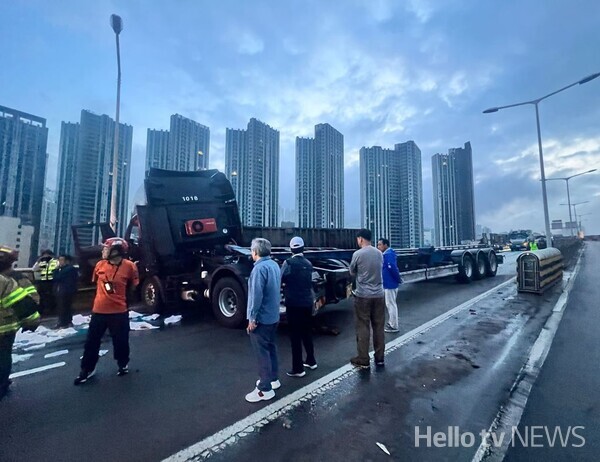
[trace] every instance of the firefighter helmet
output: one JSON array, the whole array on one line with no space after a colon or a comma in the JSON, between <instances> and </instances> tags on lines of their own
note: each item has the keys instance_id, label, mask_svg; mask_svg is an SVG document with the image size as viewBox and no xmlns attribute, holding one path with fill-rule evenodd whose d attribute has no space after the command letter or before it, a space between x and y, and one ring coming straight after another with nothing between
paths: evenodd
<instances>
[{"instance_id":1,"label":"firefighter helmet","mask_svg":"<svg viewBox=\"0 0 600 462\"><path fill-rule=\"evenodd\" d=\"M10 268L14 262L18 261L18 255L19 251L3 245L0 245L0 266Z\"/></svg>"}]
</instances>

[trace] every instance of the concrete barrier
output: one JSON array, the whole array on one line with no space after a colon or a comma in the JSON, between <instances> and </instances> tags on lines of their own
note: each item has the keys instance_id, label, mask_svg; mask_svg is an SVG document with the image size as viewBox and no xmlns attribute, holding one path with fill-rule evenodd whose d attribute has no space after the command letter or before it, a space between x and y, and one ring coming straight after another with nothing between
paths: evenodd
<instances>
[{"instance_id":1,"label":"concrete barrier","mask_svg":"<svg viewBox=\"0 0 600 462\"><path fill-rule=\"evenodd\" d=\"M541 250L524 252L517 258L517 276L518 292L526 292L540 294L557 282L562 281L563 271L563 257L561 252L556 248L548 248Z\"/></svg>"}]
</instances>

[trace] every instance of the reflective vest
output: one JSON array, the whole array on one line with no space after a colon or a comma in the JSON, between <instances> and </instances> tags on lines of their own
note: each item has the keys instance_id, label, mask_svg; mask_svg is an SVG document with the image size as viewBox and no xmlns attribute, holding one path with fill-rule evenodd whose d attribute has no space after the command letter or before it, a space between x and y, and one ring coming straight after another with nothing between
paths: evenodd
<instances>
[{"instance_id":1,"label":"reflective vest","mask_svg":"<svg viewBox=\"0 0 600 462\"><path fill-rule=\"evenodd\" d=\"M533 242L532 241L530 245L530 249L531 251L535 250L538 250L538 247L536 242L534 241Z\"/></svg>"},{"instance_id":2,"label":"reflective vest","mask_svg":"<svg viewBox=\"0 0 600 462\"><path fill-rule=\"evenodd\" d=\"M39 272L39 280L44 281L49 281L53 280L53 275L54 271L58 268L59 263L57 259L52 259L48 261L41 261L36 264L34 271Z\"/></svg>"},{"instance_id":3,"label":"reflective vest","mask_svg":"<svg viewBox=\"0 0 600 462\"><path fill-rule=\"evenodd\" d=\"M37 302L31 297L37 293L35 287L30 283L24 286L20 286L13 278L2 275L0 275L0 335L16 332L23 325L36 322L41 317L37 309Z\"/></svg>"}]
</instances>

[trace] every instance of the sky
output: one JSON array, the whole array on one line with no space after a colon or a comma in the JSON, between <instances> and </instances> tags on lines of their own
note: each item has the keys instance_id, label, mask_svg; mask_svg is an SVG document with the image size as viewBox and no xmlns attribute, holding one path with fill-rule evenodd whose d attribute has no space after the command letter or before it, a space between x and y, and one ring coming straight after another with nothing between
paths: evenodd
<instances>
[{"instance_id":1,"label":"sky","mask_svg":"<svg viewBox=\"0 0 600 462\"><path fill-rule=\"evenodd\" d=\"M147 128L168 129L170 115L178 113L211 127L210 168L224 169L225 128L245 128L252 116L280 130L280 206L294 209L295 137L314 136L314 124L329 123L345 136L345 227L360 227L359 149L364 146L388 146L414 139L422 153L425 227L433 226L431 156L470 141L473 148L476 222L497 232L523 228L543 232L544 226L535 112L531 105L482 114L483 109L535 99L600 71L600 48L598 29L600 3L595 0L505 0L496 3L473 0L265 0L81 1L16 0L0 2L0 104L46 118L49 129L47 186L55 188L61 121L78 122L82 108L114 117L116 88L115 38L108 19L113 12L123 17L124 29L120 36L122 69L121 121L134 126L130 199L143 182ZM563 177L600 167L600 79L575 86L539 104L546 177ZM571 203L586 202L576 207L588 234L600 234L600 171L570 180ZM565 181L547 182L550 220L569 220Z\"/></svg>"}]
</instances>

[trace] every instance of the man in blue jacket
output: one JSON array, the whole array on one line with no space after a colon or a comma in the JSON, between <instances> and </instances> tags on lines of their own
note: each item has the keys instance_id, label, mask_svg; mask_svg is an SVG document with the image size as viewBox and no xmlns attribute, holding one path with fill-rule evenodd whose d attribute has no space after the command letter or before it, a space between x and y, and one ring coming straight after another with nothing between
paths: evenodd
<instances>
[{"instance_id":1,"label":"man in blue jacket","mask_svg":"<svg viewBox=\"0 0 600 462\"><path fill-rule=\"evenodd\" d=\"M259 374L259 379L254 390L246 395L245 399L249 402L255 402L272 399L275 395L274 389L279 388L281 384L278 379L278 365L276 337L280 314L281 288L281 272L277 263L271 259L271 244L267 239L257 238L251 242L251 254L255 264L248 281L248 296L247 313L248 325L247 330L258 362Z\"/></svg>"},{"instance_id":2,"label":"man in blue jacket","mask_svg":"<svg viewBox=\"0 0 600 462\"><path fill-rule=\"evenodd\" d=\"M396 254L390 246L389 240L385 238L380 238L376 247L383 253L383 263L382 272L385 300L388 313L388 322L385 327L385 333L395 333L399 332L398 318L397 295L399 284L402 282L397 264Z\"/></svg>"}]
</instances>

